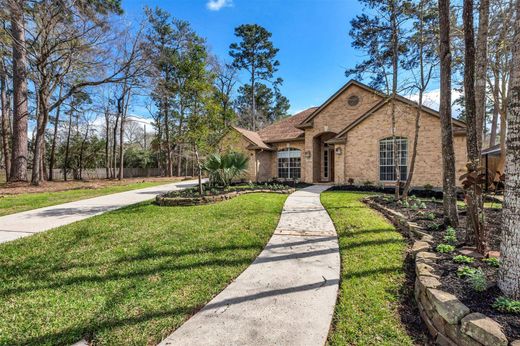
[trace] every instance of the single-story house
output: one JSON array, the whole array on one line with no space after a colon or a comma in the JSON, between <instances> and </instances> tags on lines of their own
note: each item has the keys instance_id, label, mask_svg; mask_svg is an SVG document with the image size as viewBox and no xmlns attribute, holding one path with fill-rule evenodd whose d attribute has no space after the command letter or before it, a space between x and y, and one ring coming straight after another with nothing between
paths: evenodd
<instances>
[{"instance_id":1,"label":"single-story house","mask_svg":"<svg viewBox=\"0 0 520 346\"><path fill-rule=\"evenodd\" d=\"M295 179L310 183L323 183L346 184L352 181L356 184L390 185L395 183L391 113L391 102L389 97L355 80L351 80L320 106L311 108L272 124L256 132L233 126L219 143L219 151L233 150L244 152L250 157L247 179L259 182L275 179ZM436 187L442 187L442 151L440 118L437 111L424 107L422 111L417 157L412 185L417 188L429 185ZM408 173L414 139L417 104L409 99L399 96L396 103L396 130L401 180L405 180ZM453 127L457 177L464 174L466 161L466 124L453 118Z\"/></svg>"}]
</instances>

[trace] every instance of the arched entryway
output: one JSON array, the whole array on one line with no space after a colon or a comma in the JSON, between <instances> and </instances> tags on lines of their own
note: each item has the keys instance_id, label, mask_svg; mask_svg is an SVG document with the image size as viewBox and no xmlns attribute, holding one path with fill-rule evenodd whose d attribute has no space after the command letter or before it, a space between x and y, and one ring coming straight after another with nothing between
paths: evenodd
<instances>
[{"instance_id":1,"label":"arched entryway","mask_svg":"<svg viewBox=\"0 0 520 346\"><path fill-rule=\"evenodd\" d=\"M335 176L335 164L334 145L325 143L337 135L333 132L325 132L317 135L313 139L313 182L321 182L325 183L330 182L334 182Z\"/></svg>"}]
</instances>

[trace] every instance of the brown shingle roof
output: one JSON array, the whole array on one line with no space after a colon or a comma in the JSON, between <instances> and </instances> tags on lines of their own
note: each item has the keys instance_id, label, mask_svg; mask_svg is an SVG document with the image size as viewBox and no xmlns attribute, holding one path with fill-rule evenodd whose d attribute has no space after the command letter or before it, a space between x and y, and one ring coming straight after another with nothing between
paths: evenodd
<instances>
[{"instance_id":1,"label":"brown shingle roof","mask_svg":"<svg viewBox=\"0 0 520 346\"><path fill-rule=\"evenodd\" d=\"M263 142L258 133L241 128L240 127L232 126L235 130L242 134L254 147L257 147L261 149L271 149L268 145Z\"/></svg>"},{"instance_id":2,"label":"brown shingle roof","mask_svg":"<svg viewBox=\"0 0 520 346\"><path fill-rule=\"evenodd\" d=\"M260 130L258 133L260 137L263 141L267 143L272 142L277 142L296 139L304 136L304 131L295 127L295 126L299 124L308 116L319 107L312 107L308 109L274 123Z\"/></svg>"}]
</instances>

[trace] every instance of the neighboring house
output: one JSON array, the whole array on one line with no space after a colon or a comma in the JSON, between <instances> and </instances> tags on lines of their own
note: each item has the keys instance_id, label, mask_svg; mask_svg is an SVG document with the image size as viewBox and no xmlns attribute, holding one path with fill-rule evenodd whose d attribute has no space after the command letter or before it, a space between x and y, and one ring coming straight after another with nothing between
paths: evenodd
<instances>
[{"instance_id":1,"label":"neighboring house","mask_svg":"<svg viewBox=\"0 0 520 346\"><path fill-rule=\"evenodd\" d=\"M221 139L219 151L233 150L244 152L250 157L248 179L252 181L268 181L274 179L296 179L310 183L325 182L345 185L352 178L355 184L371 183L389 185L395 182L391 113L391 102L390 98L359 82L351 80L319 107L310 108L293 116L277 122L257 132L234 127ZM441 130L439 113L425 106L422 111L418 150L412 185L418 187L429 185L436 187L442 187L442 159ZM400 158L401 180L405 180L408 173L414 138L417 104L399 95L396 104L396 134ZM465 172L466 156L466 125L461 121L453 120L453 128L457 178Z\"/></svg>"}]
</instances>

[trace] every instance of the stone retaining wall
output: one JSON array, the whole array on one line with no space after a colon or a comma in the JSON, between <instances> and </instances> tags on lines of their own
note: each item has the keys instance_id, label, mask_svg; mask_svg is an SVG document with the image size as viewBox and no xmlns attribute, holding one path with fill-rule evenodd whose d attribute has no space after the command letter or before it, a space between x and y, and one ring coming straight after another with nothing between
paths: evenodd
<instances>
[{"instance_id":1,"label":"stone retaining wall","mask_svg":"<svg viewBox=\"0 0 520 346\"><path fill-rule=\"evenodd\" d=\"M421 227L416 224L407 221L404 215L377 203L369 197L363 201L368 205L382 213L400 229L409 235L414 241L412 248L415 264L416 277L414 293L421 317L435 341L438 345L447 346L479 346L483 345L490 346L520 346L520 339L509 343L500 326L496 321L480 313L472 313L469 308L453 295L439 289L441 286L440 277L436 275L432 266L438 258L436 253L430 252L433 241L431 236L422 231Z\"/></svg>"},{"instance_id":2,"label":"stone retaining wall","mask_svg":"<svg viewBox=\"0 0 520 346\"><path fill-rule=\"evenodd\" d=\"M155 204L162 206L188 206L208 204L226 200L230 199L243 194L252 193L272 193L287 194L291 193L295 191L295 189L278 190L260 189L250 190L238 191L230 192L225 194L212 196L194 197L167 197L168 193L156 196Z\"/></svg>"}]
</instances>

